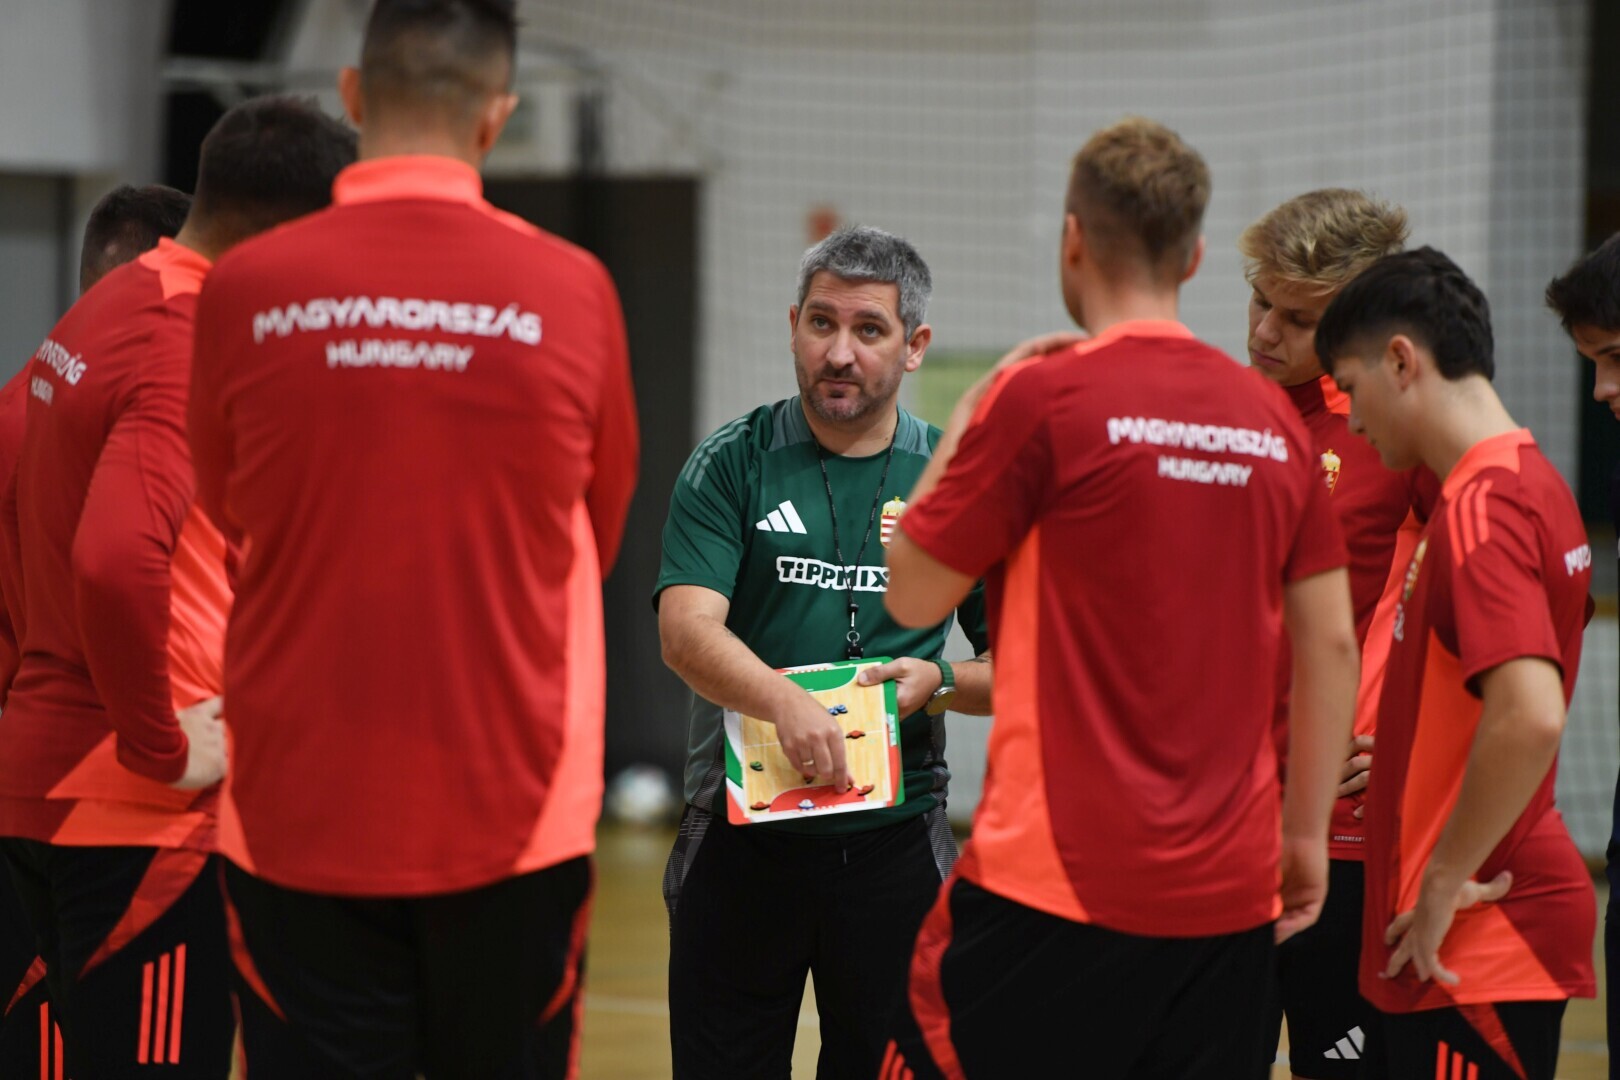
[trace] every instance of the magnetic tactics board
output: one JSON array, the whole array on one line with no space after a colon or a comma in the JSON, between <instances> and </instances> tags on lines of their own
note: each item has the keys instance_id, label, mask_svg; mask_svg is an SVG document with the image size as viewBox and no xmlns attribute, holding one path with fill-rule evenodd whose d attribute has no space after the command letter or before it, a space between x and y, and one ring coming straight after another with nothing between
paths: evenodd
<instances>
[{"instance_id":1,"label":"magnetic tactics board","mask_svg":"<svg viewBox=\"0 0 1620 1080\"><path fill-rule=\"evenodd\" d=\"M862 668L887 662L885 657L784 669L783 675L798 684L827 709L844 730L846 758L855 777L855 787L841 793L831 780L804 773L798 763L789 761L777 741L774 724L727 710L725 719L728 819L734 824L789 820L893 806L904 799L895 683L861 686L854 680Z\"/></svg>"}]
</instances>

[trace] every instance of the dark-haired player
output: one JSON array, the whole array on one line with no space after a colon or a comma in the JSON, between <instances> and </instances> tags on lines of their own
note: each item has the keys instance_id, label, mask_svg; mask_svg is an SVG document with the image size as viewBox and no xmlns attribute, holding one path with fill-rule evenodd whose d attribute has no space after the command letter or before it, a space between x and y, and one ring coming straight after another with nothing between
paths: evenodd
<instances>
[{"instance_id":1,"label":"dark-haired player","mask_svg":"<svg viewBox=\"0 0 1620 1080\"><path fill-rule=\"evenodd\" d=\"M110 273L59 321L26 368L27 421L13 481L5 498L7 608L20 630L21 660L0 719L0 848L35 935L66 1046L55 1067L79 1078L167 1075L218 1079L228 1070L232 1031L223 906L214 858L219 781L227 765L219 699L225 613L230 601L223 538L193 506L194 479L184 437L196 294L213 260L250 235L325 204L336 172L354 157L354 135L305 102L260 98L227 111L202 144L196 200L179 235Z\"/></svg>"},{"instance_id":2,"label":"dark-haired player","mask_svg":"<svg viewBox=\"0 0 1620 1080\"><path fill-rule=\"evenodd\" d=\"M0 873L0 1068L0 1075L21 1075L38 1067L49 1072L57 1056L43 961L38 959L34 938L7 874ZM81 258L80 283L81 294L112 270L153 248L160 239L178 234L191 203L189 195L157 184L138 189L123 184L97 202L86 225ZM0 390L0 487L8 485L13 477L26 423L26 367ZM0 706L17 667L16 637L7 606L0 605Z\"/></svg>"},{"instance_id":3,"label":"dark-haired player","mask_svg":"<svg viewBox=\"0 0 1620 1080\"><path fill-rule=\"evenodd\" d=\"M218 266L200 297L190 431L202 504L245 544L225 670L233 760L221 827L229 902L237 915L243 1037L252 1076L564 1077L574 1060L595 826L601 799L605 677L600 580L615 560L637 467L637 430L622 317L613 283L595 258L488 205L477 170L516 104L510 90L516 35L512 0L378 0L369 16L359 70L345 69L339 89L360 132L361 161L337 178L333 209L246 244Z\"/></svg>"},{"instance_id":4,"label":"dark-haired player","mask_svg":"<svg viewBox=\"0 0 1620 1080\"><path fill-rule=\"evenodd\" d=\"M127 184L116 187L97 202L88 219L82 241L80 272L80 291L84 292L112 270L156 246L160 239L175 236L183 225L191 206L191 197L173 188L154 184L137 188Z\"/></svg>"},{"instance_id":5,"label":"dark-haired player","mask_svg":"<svg viewBox=\"0 0 1620 1080\"><path fill-rule=\"evenodd\" d=\"M1566 273L1548 284L1545 301L1557 313L1581 355L1593 363L1595 371L1593 397L1620 419L1620 233L1574 263ZM1606 872L1610 889L1604 921L1605 959L1609 992L1605 995L1611 1078L1620 1077L1620 781L1617 781L1611 836L1608 844ZM1611 506L1614 521L1620 525L1620 465L1611 478Z\"/></svg>"},{"instance_id":6,"label":"dark-haired player","mask_svg":"<svg viewBox=\"0 0 1620 1080\"><path fill-rule=\"evenodd\" d=\"M1377 762L1368 785L1366 883L1360 986L1379 1013L1368 1041L1367 1077L1396 1080L1428 1075L1475 1080L1552 1080L1566 999L1595 994L1591 955L1595 917L1593 887L1553 801L1556 758L1589 614L1590 547L1574 498L1527 430L1515 425L1491 385L1495 362L1487 302L1476 286L1444 254L1425 248L1380 260L1347 285L1324 313L1316 334L1317 353L1352 403L1351 421L1392 469L1427 464L1443 481L1441 496L1405 572L1379 714Z\"/></svg>"}]
</instances>

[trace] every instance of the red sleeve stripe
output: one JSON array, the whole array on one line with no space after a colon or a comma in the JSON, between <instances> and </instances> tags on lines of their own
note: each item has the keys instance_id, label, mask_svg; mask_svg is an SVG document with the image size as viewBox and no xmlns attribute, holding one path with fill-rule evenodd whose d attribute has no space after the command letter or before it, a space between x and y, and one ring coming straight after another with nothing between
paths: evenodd
<instances>
[{"instance_id":1,"label":"red sleeve stripe","mask_svg":"<svg viewBox=\"0 0 1620 1080\"><path fill-rule=\"evenodd\" d=\"M1472 552L1489 540L1489 529L1487 517L1487 499L1493 481L1487 480L1470 482L1447 507L1448 522L1454 541L1452 546L1454 562L1460 566Z\"/></svg>"}]
</instances>

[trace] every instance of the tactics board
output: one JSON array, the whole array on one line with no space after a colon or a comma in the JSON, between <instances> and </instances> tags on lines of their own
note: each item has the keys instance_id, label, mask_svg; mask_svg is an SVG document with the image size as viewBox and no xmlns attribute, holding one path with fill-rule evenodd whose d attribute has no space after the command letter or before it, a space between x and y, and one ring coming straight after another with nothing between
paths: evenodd
<instances>
[{"instance_id":1,"label":"tactics board","mask_svg":"<svg viewBox=\"0 0 1620 1080\"><path fill-rule=\"evenodd\" d=\"M728 818L734 824L789 820L892 806L904 801L895 683L861 686L854 680L863 667L885 663L887 658L869 658L782 670L785 676L799 685L831 712L845 731L846 756L856 782L851 790L841 793L831 781L805 774L797 763L789 761L781 749L772 723L727 710L725 717Z\"/></svg>"}]
</instances>

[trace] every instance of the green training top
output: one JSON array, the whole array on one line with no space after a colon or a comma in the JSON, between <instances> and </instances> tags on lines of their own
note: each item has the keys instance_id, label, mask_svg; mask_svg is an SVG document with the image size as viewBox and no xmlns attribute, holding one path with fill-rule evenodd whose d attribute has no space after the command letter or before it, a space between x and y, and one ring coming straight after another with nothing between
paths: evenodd
<instances>
[{"instance_id":1,"label":"green training top","mask_svg":"<svg viewBox=\"0 0 1620 1080\"><path fill-rule=\"evenodd\" d=\"M838 565L828 495L818 463L818 447L796 396L756 410L719 428L695 449L675 484L663 536L662 563L653 601L669 586L688 584L710 588L730 599L727 626L768 665L778 668L844 659L849 621L845 597L853 574L858 629L865 657L940 657L949 629L948 621L920 631L900 627L889 618L881 599L888 580L879 518L858 566L853 564L866 531L888 451L860 458L826 454L826 468L837 510L839 546L852 565ZM943 720L919 711L900 721L906 798L900 805L872 811L750 826L803 833L840 834L876 828L926 813L944 799L948 781ZM683 791L689 803L724 815L723 709L694 693ZM892 461L878 510L910 493L930 458L942 432L901 409ZM957 618L978 653L989 647L981 582L958 609Z\"/></svg>"}]
</instances>

